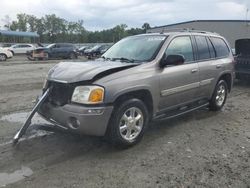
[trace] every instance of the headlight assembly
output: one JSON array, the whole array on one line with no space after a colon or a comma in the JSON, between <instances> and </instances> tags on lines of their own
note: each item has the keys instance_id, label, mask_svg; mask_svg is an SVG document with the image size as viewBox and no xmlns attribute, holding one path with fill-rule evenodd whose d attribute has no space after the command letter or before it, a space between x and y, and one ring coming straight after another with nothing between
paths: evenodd
<instances>
[{"instance_id":1,"label":"headlight assembly","mask_svg":"<svg viewBox=\"0 0 250 188\"><path fill-rule=\"evenodd\" d=\"M72 102L84 104L95 104L102 103L104 98L104 88L99 86L79 86L77 87L76 87L73 93L71 100Z\"/></svg>"}]
</instances>

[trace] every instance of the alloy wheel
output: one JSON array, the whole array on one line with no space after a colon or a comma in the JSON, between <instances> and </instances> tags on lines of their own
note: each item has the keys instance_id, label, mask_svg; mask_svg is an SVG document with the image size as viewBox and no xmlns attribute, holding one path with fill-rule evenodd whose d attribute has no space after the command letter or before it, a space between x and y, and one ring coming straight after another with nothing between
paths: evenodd
<instances>
[{"instance_id":1,"label":"alloy wheel","mask_svg":"<svg viewBox=\"0 0 250 188\"><path fill-rule=\"evenodd\" d=\"M132 108L127 109L123 115L120 120L119 126L119 130L122 137L124 139L128 141L131 141L135 139L140 133L143 127L144 121L143 113L142 112L139 108L135 107L130 107Z\"/></svg>"}]
</instances>

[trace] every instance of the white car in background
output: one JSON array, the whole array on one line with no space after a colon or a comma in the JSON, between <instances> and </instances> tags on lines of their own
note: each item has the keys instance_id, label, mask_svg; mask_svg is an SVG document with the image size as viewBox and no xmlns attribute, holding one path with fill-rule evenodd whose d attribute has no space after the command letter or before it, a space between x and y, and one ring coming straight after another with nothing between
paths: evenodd
<instances>
[{"instance_id":1,"label":"white car in background","mask_svg":"<svg viewBox=\"0 0 250 188\"><path fill-rule=\"evenodd\" d=\"M3 48L0 47L0 61L7 61L5 60L13 57L13 54L10 50Z\"/></svg>"},{"instance_id":2,"label":"white car in background","mask_svg":"<svg viewBox=\"0 0 250 188\"><path fill-rule=\"evenodd\" d=\"M36 47L34 45L30 44L16 44L14 45L10 46L12 47L6 48L8 49L14 54L12 55L17 54L24 54L28 51L31 51L35 49Z\"/></svg>"}]
</instances>

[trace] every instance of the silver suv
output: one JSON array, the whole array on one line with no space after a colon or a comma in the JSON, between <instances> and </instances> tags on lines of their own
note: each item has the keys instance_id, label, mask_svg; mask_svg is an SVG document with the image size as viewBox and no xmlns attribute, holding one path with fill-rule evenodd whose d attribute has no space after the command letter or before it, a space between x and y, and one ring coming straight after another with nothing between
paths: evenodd
<instances>
[{"instance_id":1,"label":"silver suv","mask_svg":"<svg viewBox=\"0 0 250 188\"><path fill-rule=\"evenodd\" d=\"M125 38L113 45L101 58L94 61L84 62L63 62L58 64L49 71L44 87L43 102L39 108L39 114L49 121L60 127L74 132L98 136L107 136L112 143L125 146L130 146L135 144L141 140L148 125L149 121L165 119L175 117L203 107L209 107L210 110L216 111L221 109L225 103L228 94L231 90L233 82L234 72L234 61L231 49L225 39L220 35L213 33L194 31L177 31L179 32L159 33L138 35Z\"/></svg>"}]
</instances>

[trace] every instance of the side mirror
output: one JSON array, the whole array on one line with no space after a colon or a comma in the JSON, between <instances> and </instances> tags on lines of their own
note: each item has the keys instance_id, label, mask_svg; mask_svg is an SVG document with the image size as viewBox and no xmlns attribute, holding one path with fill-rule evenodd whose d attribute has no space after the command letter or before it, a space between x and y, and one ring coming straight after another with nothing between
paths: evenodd
<instances>
[{"instance_id":1,"label":"side mirror","mask_svg":"<svg viewBox=\"0 0 250 188\"><path fill-rule=\"evenodd\" d=\"M160 62L160 67L162 68L168 65L180 65L184 63L185 61L185 59L183 55L169 55L166 57L165 53L164 55Z\"/></svg>"}]
</instances>

